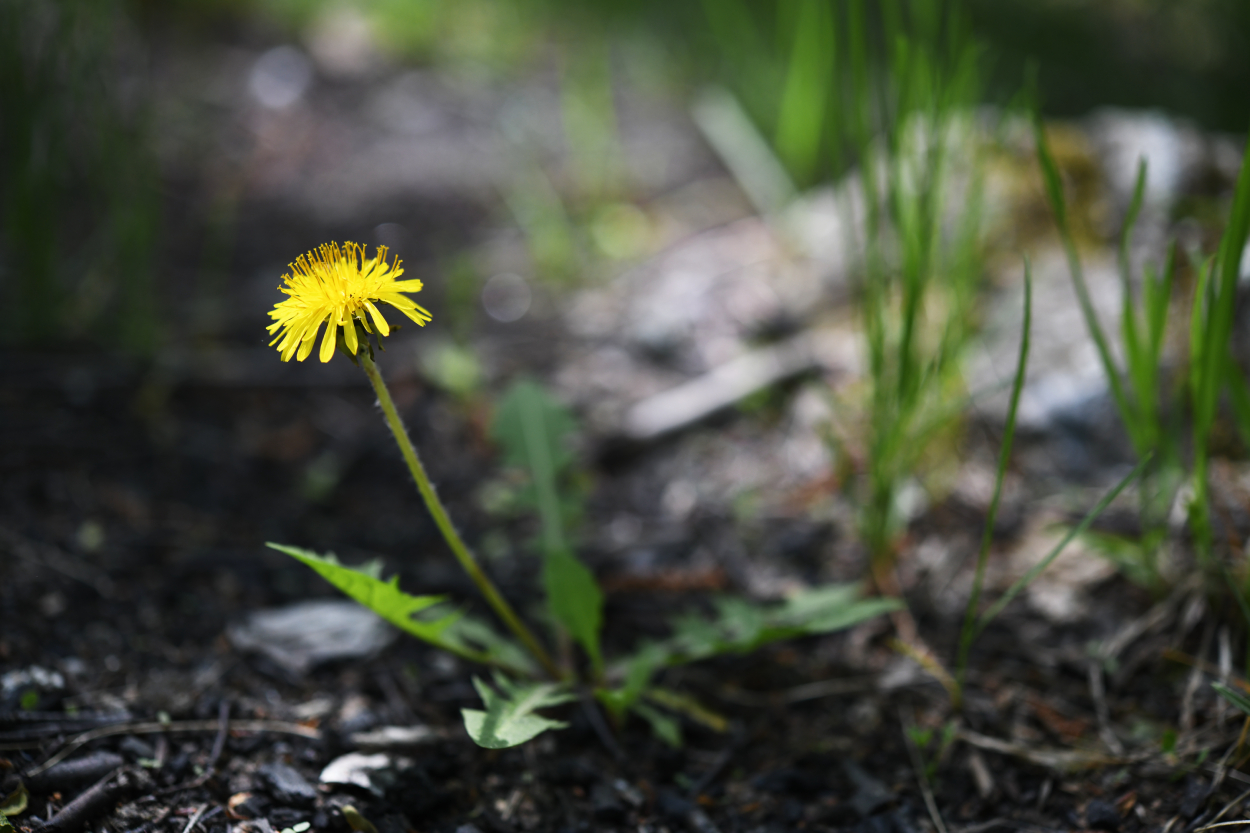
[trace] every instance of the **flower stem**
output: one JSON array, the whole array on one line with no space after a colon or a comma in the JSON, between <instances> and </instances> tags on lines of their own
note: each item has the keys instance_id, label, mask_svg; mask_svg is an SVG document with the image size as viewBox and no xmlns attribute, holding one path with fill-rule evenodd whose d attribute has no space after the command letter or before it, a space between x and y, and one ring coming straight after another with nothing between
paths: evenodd
<instances>
[{"instance_id":1,"label":"flower stem","mask_svg":"<svg viewBox=\"0 0 1250 833\"><path fill-rule=\"evenodd\" d=\"M361 349L357 358L373 386L386 419L419 491L437 526L460 564L491 607L552 678L559 679L562 675L546 650L522 621L481 568L455 528L431 482L402 423L388 389L367 349Z\"/></svg>"}]
</instances>

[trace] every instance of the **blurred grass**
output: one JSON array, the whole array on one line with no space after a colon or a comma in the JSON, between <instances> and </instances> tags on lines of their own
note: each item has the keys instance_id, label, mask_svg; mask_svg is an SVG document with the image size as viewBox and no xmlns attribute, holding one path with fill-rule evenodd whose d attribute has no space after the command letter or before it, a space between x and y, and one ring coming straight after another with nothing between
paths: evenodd
<instances>
[{"instance_id":1,"label":"blurred grass","mask_svg":"<svg viewBox=\"0 0 1250 833\"><path fill-rule=\"evenodd\" d=\"M134 58L134 32L128 29L123 4L114 0L61 0L40 3L0 0L0 233L0 301L3 341L31 345L50 345L66 341L109 344L140 353L150 352L158 342L159 320L151 268L157 237L158 210L155 166L146 149L143 102L137 88L139 73L125 62Z\"/></svg>"},{"instance_id":2,"label":"blurred grass","mask_svg":"<svg viewBox=\"0 0 1250 833\"><path fill-rule=\"evenodd\" d=\"M993 47L996 69L990 76L993 96L1010 95L1014 84L1031 61L1040 63L1039 92L1048 117L1077 117L1097 107L1156 108L1193 119L1209 130L1240 132L1245 130L1246 91L1250 86L1250 3L1240 0L1101 0L966 0L975 34Z\"/></svg>"},{"instance_id":3,"label":"blurred grass","mask_svg":"<svg viewBox=\"0 0 1250 833\"><path fill-rule=\"evenodd\" d=\"M911 58L880 40L897 27L889 14L938 31L954 4L938 0L868 5L828 0L522 0L502 4L485 0L362 0L351 5L369 20L379 45L395 59L503 77L556 67L574 183L561 210L574 224L623 197L615 96L622 73L655 79L687 94L710 83L731 91L800 189L836 177L858 162L865 135L933 92L914 87L892 105L874 92L870 75L905 71ZM0 0L0 217L0 288L5 342L36 345L69 340L150 352L160 341L164 313L151 269L160 231L157 177L145 121L142 68L126 67L143 53L142 37L171 24L193 39L251 20L297 41L337 0ZM1050 113L1076 114L1098 105L1153 106L1196 118L1208 128L1242 130L1250 71L1250 4L1240 0L1109 0L1104 4L1061 0L967 0L967 33L986 44L992 67L978 100L1008 100L1028 60L1038 60L1040 93ZM561 237L562 222L546 222L536 244L543 260L567 272L576 246ZM847 26L865 33L864 40L839 40Z\"/></svg>"}]
</instances>

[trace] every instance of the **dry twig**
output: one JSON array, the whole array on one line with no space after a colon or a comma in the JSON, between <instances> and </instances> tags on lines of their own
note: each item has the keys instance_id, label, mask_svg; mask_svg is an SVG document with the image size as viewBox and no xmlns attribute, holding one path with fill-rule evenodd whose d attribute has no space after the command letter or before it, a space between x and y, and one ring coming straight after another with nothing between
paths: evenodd
<instances>
[{"instance_id":1,"label":"dry twig","mask_svg":"<svg viewBox=\"0 0 1250 833\"><path fill-rule=\"evenodd\" d=\"M111 726L86 732L69 741L58 753L25 773L26 777L37 775L63 760L87 743L103 737L130 734L150 734L166 732L198 732L219 730L220 721L206 720L193 721L149 722ZM233 730L251 732L271 732L296 735L311 739L320 738L319 730L297 723L273 720L246 720L233 723Z\"/></svg>"},{"instance_id":2,"label":"dry twig","mask_svg":"<svg viewBox=\"0 0 1250 833\"><path fill-rule=\"evenodd\" d=\"M1092 658L1088 664L1088 679L1091 698L1094 703L1100 738L1111 752L1116 755L1123 755L1125 750L1122 744L1116 736L1111 726L1109 709L1105 694L1103 668L1102 663Z\"/></svg>"}]
</instances>

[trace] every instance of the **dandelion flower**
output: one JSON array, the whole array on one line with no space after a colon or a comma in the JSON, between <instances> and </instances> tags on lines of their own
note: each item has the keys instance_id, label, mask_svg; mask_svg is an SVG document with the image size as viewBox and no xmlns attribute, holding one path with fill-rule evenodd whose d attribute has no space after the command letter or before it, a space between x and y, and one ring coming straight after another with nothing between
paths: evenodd
<instances>
[{"instance_id":1,"label":"dandelion flower","mask_svg":"<svg viewBox=\"0 0 1250 833\"><path fill-rule=\"evenodd\" d=\"M367 332L373 332L370 321L382 336L389 335L390 327L375 302L386 302L423 327L432 315L405 295L422 290L421 280L396 280L404 272L397 257L393 263L386 263L387 247L379 246L375 258L365 258L365 246L349 242L340 247L338 243L323 244L319 249L300 256L290 267L291 273L283 276L284 284L278 289L289 297L275 305L269 314L275 321L266 329L277 334L269 346L276 345L284 362L295 356L301 362L310 355L322 324L328 322L321 341L319 359L327 363L334 353L338 330L341 326L345 343L352 356L358 352L358 336L354 322L358 320Z\"/></svg>"}]
</instances>

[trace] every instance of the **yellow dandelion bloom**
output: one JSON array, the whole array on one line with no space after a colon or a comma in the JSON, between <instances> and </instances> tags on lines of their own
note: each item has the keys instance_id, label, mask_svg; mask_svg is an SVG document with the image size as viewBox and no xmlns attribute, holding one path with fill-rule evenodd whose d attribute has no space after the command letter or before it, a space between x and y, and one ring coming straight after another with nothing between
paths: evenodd
<instances>
[{"instance_id":1,"label":"yellow dandelion bloom","mask_svg":"<svg viewBox=\"0 0 1250 833\"><path fill-rule=\"evenodd\" d=\"M276 345L284 362L295 356L301 362L310 354L322 324L328 321L318 355L322 362L328 362L334 353L338 328L342 327L346 347L354 356L358 348L358 334L353 322L359 320L367 332L372 332L370 320L382 336L388 336L391 329L375 302L387 302L422 327L432 316L404 294L419 292L423 286L421 280L396 280L404 272L397 257L392 264L386 262L387 247L379 245L375 258L366 259L364 246L349 242L340 247L338 243L323 244L319 249L300 256L290 267L291 273L283 276L284 284L278 289L289 297L275 305L269 314L275 321L266 329L277 334L269 346Z\"/></svg>"}]
</instances>

